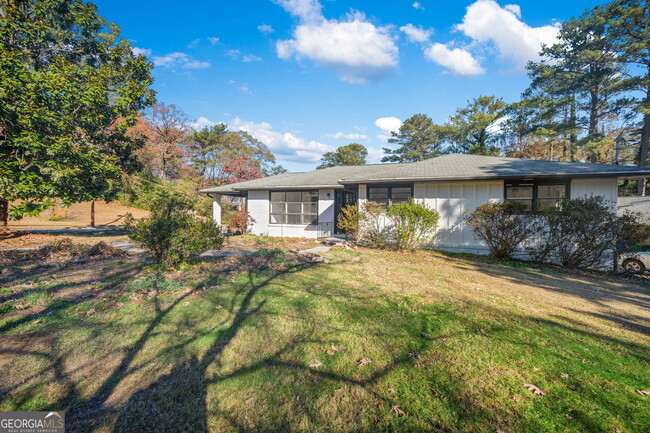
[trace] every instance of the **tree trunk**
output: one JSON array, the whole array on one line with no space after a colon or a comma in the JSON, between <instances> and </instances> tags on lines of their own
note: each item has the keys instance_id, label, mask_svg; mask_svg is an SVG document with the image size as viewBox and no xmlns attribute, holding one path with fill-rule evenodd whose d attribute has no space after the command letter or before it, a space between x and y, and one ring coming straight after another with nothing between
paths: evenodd
<instances>
[{"instance_id":1,"label":"tree trunk","mask_svg":"<svg viewBox=\"0 0 650 433\"><path fill-rule=\"evenodd\" d=\"M650 113L644 114L640 149L640 154L639 167L646 167L647 165L648 154L650 145ZM645 196L645 178L639 178L637 189L638 196ZM647 105L650 104L650 84L646 88L645 108L648 109ZM650 78L650 64L647 65L648 71L648 75ZM650 54L650 47L649 52Z\"/></svg>"},{"instance_id":2,"label":"tree trunk","mask_svg":"<svg viewBox=\"0 0 650 433\"><path fill-rule=\"evenodd\" d=\"M0 220L4 226L8 226L8 212L9 204L8 200L7 200L2 197L0 197Z\"/></svg>"},{"instance_id":3,"label":"tree trunk","mask_svg":"<svg viewBox=\"0 0 650 433\"><path fill-rule=\"evenodd\" d=\"M639 167L646 167L647 163L650 144L650 112L644 115L642 130L642 133L640 149L640 154ZM638 178L638 188L637 190L638 196L645 196L645 178ZM648 88L647 93L646 101L650 101L650 88Z\"/></svg>"},{"instance_id":4,"label":"tree trunk","mask_svg":"<svg viewBox=\"0 0 650 433\"><path fill-rule=\"evenodd\" d=\"M570 135L570 144L571 162L576 162L577 142L576 124L577 122L575 95L572 92L570 103L570 124L571 128Z\"/></svg>"},{"instance_id":5,"label":"tree trunk","mask_svg":"<svg viewBox=\"0 0 650 433\"><path fill-rule=\"evenodd\" d=\"M92 200L91 203L91 220L90 224L94 229L95 225L95 200Z\"/></svg>"}]
</instances>

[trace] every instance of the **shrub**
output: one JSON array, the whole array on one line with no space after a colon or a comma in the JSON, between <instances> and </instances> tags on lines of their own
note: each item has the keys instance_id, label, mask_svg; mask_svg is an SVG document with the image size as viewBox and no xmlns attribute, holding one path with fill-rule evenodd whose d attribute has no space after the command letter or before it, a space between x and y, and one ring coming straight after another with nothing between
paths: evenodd
<instances>
[{"instance_id":1,"label":"shrub","mask_svg":"<svg viewBox=\"0 0 650 433\"><path fill-rule=\"evenodd\" d=\"M124 226L128 233L130 238L144 245L151 253L157 263L172 266L187 260L193 255L207 249L220 249L224 240L220 228L211 220L198 217L191 212L191 204L184 200L177 197L159 198L152 208L150 216L140 219L135 219L129 214L126 219Z\"/></svg>"},{"instance_id":2,"label":"shrub","mask_svg":"<svg viewBox=\"0 0 650 433\"><path fill-rule=\"evenodd\" d=\"M486 203L478 207L466 217L466 221L476 236L487 244L491 255L500 259L511 258L520 245L539 232L539 222L537 217L525 212L525 207L518 203L510 202L502 203Z\"/></svg>"},{"instance_id":3,"label":"shrub","mask_svg":"<svg viewBox=\"0 0 650 433\"><path fill-rule=\"evenodd\" d=\"M543 209L541 213L543 224L543 228L541 240L537 246L531 249L531 256L538 261L556 261L566 267L577 268L588 268L601 265L606 252L614 252L624 231L623 227L624 222L610 207L602 196L591 196L582 198L571 199L565 198L556 206Z\"/></svg>"},{"instance_id":4,"label":"shrub","mask_svg":"<svg viewBox=\"0 0 650 433\"><path fill-rule=\"evenodd\" d=\"M231 231L236 233L243 234L247 233L248 229L255 221L246 210L239 210L231 215L229 219L229 224Z\"/></svg>"},{"instance_id":5,"label":"shrub","mask_svg":"<svg viewBox=\"0 0 650 433\"><path fill-rule=\"evenodd\" d=\"M394 226L394 245L396 249L405 250L413 250L424 246L432 241L440 216L436 210L430 208L423 202L417 202L411 197L408 201L389 206L387 210L387 214L391 219Z\"/></svg>"},{"instance_id":6,"label":"shrub","mask_svg":"<svg viewBox=\"0 0 650 433\"><path fill-rule=\"evenodd\" d=\"M359 225L357 242L371 248L383 248L387 245L387 241L389 229L385 224L384 209L379 203L370 201L362 204L359 214Z\"/></svg>"},{"instance_id":7,"label":"shrub","mask_svg":"<svg viewBox=\"0 0 650 433\"><path fill-rule=\"evenodd\" d=\"M634 250L638 247L648 245L650 242L650 225L646 223L642 222L643 216L640 212L633 212L628 210L618 217L619 221L619 233L617 241L617 253L621 253Z\"/></svg>"},{"instance_id":8,"label":"shrub","mask_svg":"<svg viewBox=\"0 0 650 433\"><path fill-rule=\"evenodd\" d=\"M360 220L360 216L359 209L357 205L347 205L341 208L337 221L338 226L341 231L348 236L357 239L359 235Z\"/></svg>"}]
</instances>

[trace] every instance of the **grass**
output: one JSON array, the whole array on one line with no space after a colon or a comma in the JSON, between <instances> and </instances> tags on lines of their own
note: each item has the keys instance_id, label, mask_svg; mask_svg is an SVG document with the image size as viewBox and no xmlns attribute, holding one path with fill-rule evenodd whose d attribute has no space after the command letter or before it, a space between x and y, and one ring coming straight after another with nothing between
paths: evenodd
<instances>
[{"instance_id":1,"label":"grass","mask_svg":"<svg viewBox=\"0 0 650 433\"><path fill-rule=\"evenodd\" d=\"M619 278L500 263L488 259L432 253L355 252L334 250L326 254L329 263L313 265L272 249L274 240L267 240L267 249L252 257L200 263L164 272L133 259L94 262L65 267L38 265L12 266L13 280L2 285L16 287L28 280L35 282L28 288L0 292L4 305L28 302L20 296L34 298L28 309L5 312L0 318L0 371L0 410L65 410L70 432L208 431L299 431L338 432L425 431L448 432L650 432L649 400L635 391L650 389L648 340L650 291L646 285ZM547 395L537 398L523 384L536 384Z\"/></svg>"}]
</instances>

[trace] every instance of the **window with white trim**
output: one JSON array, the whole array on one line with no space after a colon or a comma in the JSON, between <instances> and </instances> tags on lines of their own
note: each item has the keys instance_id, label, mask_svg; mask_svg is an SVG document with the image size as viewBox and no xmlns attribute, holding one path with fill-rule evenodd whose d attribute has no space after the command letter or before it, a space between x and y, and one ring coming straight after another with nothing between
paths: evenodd
<instances>
[{"instance_id":1,"label":"window with white trim","mask_svg":"<svg viewBox=\"0 0 650 433\"><path fill-rule=\"evenodd\" d=\"M270 224L288 224L307 225L318 224L318 191L270 191Z\"/></svg>"}]
</instances>

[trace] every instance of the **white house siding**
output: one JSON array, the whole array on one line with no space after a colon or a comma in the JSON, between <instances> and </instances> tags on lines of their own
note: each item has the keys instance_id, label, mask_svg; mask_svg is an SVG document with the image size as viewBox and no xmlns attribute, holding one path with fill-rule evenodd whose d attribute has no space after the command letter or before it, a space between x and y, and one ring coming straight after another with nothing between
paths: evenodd
<instances>
[{"instance_id":1,"label":"white house siding","mask_svg":"<svg viewBox=\"0 0 650 433\"><path fill-rule=\"evenodd\" d=\"M425 202L428 206L438 211L440 215L439 226L431 248L454 252L464 252L478 254L487 254L488 250L480 241L475 238L471 230L464 221L465 213L471 212L480 205L487 202L499 202L503 200L504 188L504 181L483 181L477 182L414 183L414 198Z\"/></svg>"},{"instance_id":2,"label":"white house siding","mask_svg":"<svg viewBox=\"0 0 650 433\"><path fill-rule=\"evenodd\" d=\"M617 207L618 185L618 178L581 178L579 179L572 179L571 183L570 194L572 199L582 197L594 195L595 196L603 196L609 203L613 211L615 211Z\"/></svg>"},{"instance_id":3,"label":"white house siding","mask_svg":"<svg viewBox=\"0 0 650 433\"><path fill-rule=\"evenodd\" d=\"M319 196L318 208L319 216L319 225L271 224L269 216L269 191L249 191L248 196L248 211L250 215L255 221L251 229L251 233L259 235L278 237L295 237L314 238L332 235L334 227L334 198L335 194L333 189L319 189Z\"/></svg>"}]
</instances>

